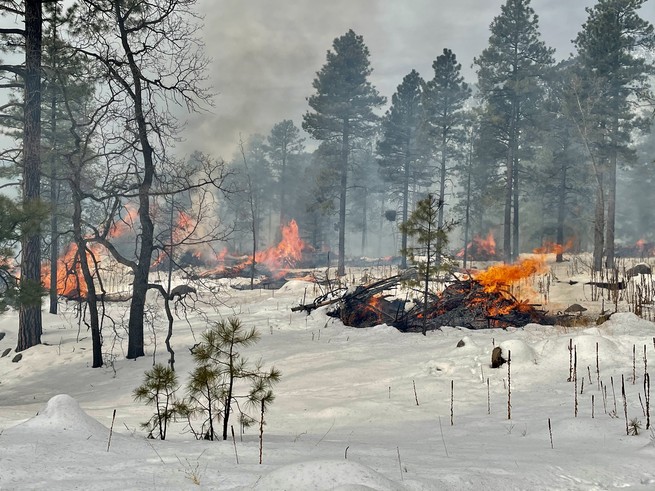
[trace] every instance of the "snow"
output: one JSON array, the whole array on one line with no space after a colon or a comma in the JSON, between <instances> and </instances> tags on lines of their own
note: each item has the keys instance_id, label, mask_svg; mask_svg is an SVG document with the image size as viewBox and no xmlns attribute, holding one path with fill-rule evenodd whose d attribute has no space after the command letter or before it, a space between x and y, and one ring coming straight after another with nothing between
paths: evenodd
<instances>
[{"instance_id":1,"label":"snow","mask_svg":"<svg viewBox=\"0 0 655 491\"><path fill-rule=\"evenodd\" d=\"M91 341L84 325L79 332L73 304L63 304L60 316L44 315L44 344L23 352L22 360L13 364L13 352L0 359L0 490L321 490L410 490L655 489L655 432L646 430L644 377L655 365L655 324L627 312L613 314L608 321L596 326L594 316L603 309L602 302L591 302L582 285L552 285L547 310L559 312L575 301L589 308L587 321L576 327L530 325L520 328L471 331L456 327L420 334L404 334L386 325L363 329L347 327L320 308L309 315L289 309L322 293L316 284L294 279L278 290L239 291L228 289L229 280L221 280L221 305L210 311L210 321L237 315L245 325L258 327L262 340L243 354L281 370L283 379L275 388L276 398L265 418L263 464L259 465L259 440L256 428L225 442L196 441L180 422L171 425L167 441L149 440L139 425L151 416L151 408L133 401L132 392L154 360L165 363L165 317L153 295L154 329L146 334L147 356L134 361L124 359L125 333L120 323L126 304L108 306L116 325L104 324L105 368L90 369ZM208 321L191 311L189 321L177 320L172 341L176 354L178 375L183 382L192 367L189 350ZM0 353L16 344L17 314L9 312L0 317ZM570 343L575 346L578 371L578 411L575 416L575 384L569 382ZM642 421L639 436L627 436L621 385L626 393L628 418ZM511 366L489 367L494 346L511 353ZM511 384L511 420L508 416L508 377ZM113 410L117 410L110 444Z\"/></svg>"}]
</instances>

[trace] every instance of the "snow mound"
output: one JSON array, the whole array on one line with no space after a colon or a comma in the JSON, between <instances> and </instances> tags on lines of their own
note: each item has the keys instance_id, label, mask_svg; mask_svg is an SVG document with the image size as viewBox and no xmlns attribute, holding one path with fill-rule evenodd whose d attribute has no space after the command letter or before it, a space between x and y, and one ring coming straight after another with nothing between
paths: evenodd
<instances>
[{"instance_id":1,"label":"snow mound","mask_svg":"<svg viewBox=\"0 0 655 491\"><path fill-rule=\"evenodd\" d=\"M49 400L44 408L34 417L16 427L16 429L45 431L61 433L65 433L73 437L79 437L84 439L95 438L107 438L109 431L106 427L83 411L76 400L68 395L64 394L60 394L53 397Z\"/></svg>"},{"instance_id":2,"label":"snow mound","mask_svg":"<svg viewBox=\"0 0 655 491\"><path fill-rule=\"evenodd\" d=\"M405 489L368 467L357 463L346 461L319 460L290 464L279 468L262 477L252 489L258 491L273 491L292 490L315 491L331 490L352 491L360 490L391 491L400 491Z\"/></svg>"},{"instance_id":3,"label":"snow mound","mask_svg":"<svg viewBox=\"0 0 655 491\"><path fill-rule=\"evenodd\" d=\"M511 363L519 362L517 363L536 364L536 353L527 343L521 340L505 340L499 346L502 351L502 355L504 359L508 359L510 351L511 353Z\"/></svg>"}]
</instances>

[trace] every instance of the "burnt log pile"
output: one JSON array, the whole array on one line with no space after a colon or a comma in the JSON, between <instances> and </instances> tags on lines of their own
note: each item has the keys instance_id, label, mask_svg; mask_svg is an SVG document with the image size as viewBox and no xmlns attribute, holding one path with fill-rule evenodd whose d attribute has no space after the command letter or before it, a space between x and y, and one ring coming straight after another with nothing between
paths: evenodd
<instances>
[{"instance_id":1,"label":"burnt log pile","mask_svg":"<svg viewBox=\"0 0 655 491\"><path fill-rule=\"evenodd\" d=\"M487 291L483 284L473 279L455 281L447 286L441 294L429 305L426 323L426 330L438 329L444 326L454 326L472 329L504 328L512 326L521 327L529 323L554 324L554 319L550 318L545 311L538 309L536 305L518 300L507 291L495 290ZM397 328L411 332L423 332L422 305L416 305L413 309L409 310L401 321L405 323Z\"/></svg>"},{"instance_id":2,"label":"burnt log pile","mask_svg":"<svg viewBox=\"0 0 655 491\"><path fill-rule=\"evenodd\" d=\"M361 286L335 297L320 297L312 303L295 307L291 310L310 312L316 308L328 305L334 305L327 314L339 318L345 325L356 327L369 327L381 324L393 326L403 332L420 332L439 329L444 326L462 327L470 329L481 329L515 327L522 327L529 323L552 325L556 319L536 305L517 300L507 291L494 290L486 291L484 285L474 279L456 280L449 284L441 294L431 296L427 311L427 319L423 319L424 306L420 300L412 302L391 297L383 293L399 284L401 275L366 286Z\"/></svg>"}]
</instances>

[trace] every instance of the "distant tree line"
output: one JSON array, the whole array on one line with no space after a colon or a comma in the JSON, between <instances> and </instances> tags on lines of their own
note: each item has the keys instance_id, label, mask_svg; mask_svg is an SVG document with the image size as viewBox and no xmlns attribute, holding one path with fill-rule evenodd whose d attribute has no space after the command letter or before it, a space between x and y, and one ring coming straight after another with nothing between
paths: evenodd
<instances>
[{"instance_id":1,"label":"distant tree line","mask_svg":"<svg viewBox=\"0 0 655 491\"><path fill-rule=\"evenodd\" d=\"M142 357L147 291L156 290L167 302L175 300L170 276L185 249L203 244L205 251L215 251L228 239L232 251L249 254L280 239L280 227L295 218L306 243L333 256L339 276L344 274L347 255L400 255L403 268L412 236L404 226L417 204L428 196L436 202L436 224L458 222L464 239L493 232L505 262L548 241L592 251L595 270L614 265L618 241L655 240L652 189L655 140L651 132L654 111L655 37L652 24L640 16L647 0L597 0L574 41L575 54L559 63L540 35L539 20L529 0L507 0L491 23L488 46L472 61L478 80L465 82L457 54L447 47L436 47L432 73L425 80L415 69L406 74L388 100L372 85L370 54L362 36L350 30L335 39L312 83L307 112L277 122L266 135L245 135L238 153L228 161L198 153L183 158L172 152L181 124L178 114L207 106L211 101L205 86L207 60L197 34L200 28L194 0L76 0L65 10L60 2L44 0L0 0L7 27L0 29L0 42L7 59L19 61L0 65L0 85L7 94L0 116L3 132L17 144L2 151L2 177L19 184L19 199L2 203L8 219L0 222L3 255L20 254L20 276L2 268L4 300L20 305L19 351L40 343L43 257L49 257L50 312L57 313L58 260L67 244L74 244L74 263L83 278L85 319L94 340L93 367L102 366L102 300L106 292L95 250L100 246L132 273L127 358ZM154 263L168 267L168 284L153 284L151 276ZM132 231L130 243L116 233L125 226ZM463 249L465 241L450 238L449 247ZM191 217L183 227L177 223L179 216ZM18 17L22 27L10 25Z\"/></svg>"}]
</instances>

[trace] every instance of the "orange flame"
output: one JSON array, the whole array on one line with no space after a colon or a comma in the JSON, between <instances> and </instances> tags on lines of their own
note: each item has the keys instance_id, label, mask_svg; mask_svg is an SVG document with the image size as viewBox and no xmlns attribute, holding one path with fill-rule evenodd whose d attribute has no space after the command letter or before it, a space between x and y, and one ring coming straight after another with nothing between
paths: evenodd
<instances>
[{"instance_id":1,"label":"orange flame","mask_svg":"<svg viewBox=\"0 0 655 491\"><path fill-rule=\"evenodd\" d=\"M306 244L302 240L299 235L298 226L294 219L287 226L282 227L282 239L278 245L261 252L255 253L255 259L256 263L265 265L270 271L280 271L280 275L284 274L284 270L295 265L302 257L302 251L307 248Z\"/></svg>"},{"instance_id":2,"label":"orange flame","mask_svg":"<svg viewBox=\"0 0 655 491\"><path fill-rule=\"evenodd\" d=\"M542 246L535 249L532 251L536 254L562 254L569 250L573 247L573 240L569 239L566 244L562 245L552 242L546 241Z\"/></svg>"},{"instance_id":3,"label":"orange flame","mask_svg":"<svg viewBox=\"0 0 655 491\"><path fill-rule=\"evenodd\" d=\"M476 275L475 279L483 285L486 292L492 292L501 290L503 286L515 283L534 274L546 271L546 266L543 258L527 258L513 264L501 264L492 266Z\"/></svg>"},{"instance_id":4,"label":"orange flame","mask_svg":"<svg viewBox=\"0 0 655 491\"><path fill-rule=\"evenodd\" d=\"M87 297L88 289L82 271L78 255L78 249L76 243L71 243L63 254L57 259L57 275L56 282L58 294L66 297L79 299ZM99 263L102 259L104 252L104 247L94 243L88 243L87 260L92 271L92 275L95 269L94 260ZM51 285L50 269L49 265L42 266L42 281L45 288L49 289Z\"/></svg>"},{"instance_id":5,"label":"orange flame","mask_svg":"<svg viewBox=\"0 0 655 491\"><path fill-rule=\"evenodd\" d=\"M496 256L496 243L492 232L489 232L486 238L484 238L477 236L472 239L472 241L467 244L466 249L468 253L477 256L493 257ZM458 257L463 257L465 250L463 247L456 255Z\"/></svg>"}]
</instances>

